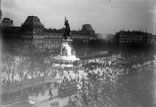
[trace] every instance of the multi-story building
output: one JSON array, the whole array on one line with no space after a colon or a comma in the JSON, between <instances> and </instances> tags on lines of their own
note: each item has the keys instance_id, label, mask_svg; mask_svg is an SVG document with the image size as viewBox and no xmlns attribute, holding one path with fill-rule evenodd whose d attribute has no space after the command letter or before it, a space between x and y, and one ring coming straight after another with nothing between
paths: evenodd
<instances>
[{"instance_id":1,"label":"multi-story building","mask_svg":"<svg viewBox=\"0 0 156 107\"><path fill-rule=\"evenodd\" d=\"M9 18L3 18L2 22L0 24L0 30L2 31L3 35L5 35L7 37L20 37L21 33L21 27L15 27L13 23L13 22L14 21Z\"/></svg>"},{"instance_id":2,"label":"multi-story building","mask_svg":"<svg viewBox=\"0 0 156 107\"><path fill-rule=\"evenodd\" d=\"M91 25L89 24L85 24L83 25L82 26L81 32L82 30L82 32L86 32L90 34L95 34L95 32Z\"/></svg>"},{"instance_id":3,"label":"multi-story building","mask_svg":"<svg viewBox=\"0 0 156 107\"><path fill-rule=\"evenodd\" d=\"M24 23L21 25L22 34L22 38L33 38L34 35L43 35L44 26L41 24L40 19L36 16L28 16Z\"/></svg>"},{"instance_id":4,"label":"multi-story building","mask_svg":"<svg viewBox=\"0 0 156 107\"><path fill-rule=\"evenodd\" d=\"M58 53L59 53L60 50L59 50L61 46L61 40L59 39L33 39L33 42L32 43L38 48L42 51L44 51L48 50L49 52Z\"/></svg>"},{"instance_id":5,"label":"multi-story building","mask_svg":"<svg viewBox=\"0 0 156 107\"><path fill-rule=\"evenodd\" d=\"M13 20L12 20L9 18L3 18L3 19L0 25L2 29L3 28L11 28L15 25L13 25Z\"/></svg>"},{"instance_id":6,"label":"multi-story building","mask_svg":"<svg viewBox=\"0 0 156 107\"><path fill-rule=\"evenodd\" d=\"M86 24L82 25L82 26L81 30L77 31L75 30L71 31L71 37L72 39L76 39L91 40L99 38L97 36L97 35L90 24ZM43 37L51 38L55 38L59 39L63 37L62 36L64 32L64 28L60 29L56 30L58 29L45 29L44 32L45 36Z\"/></svg>"},{"instance_id":7,"label":"multi-story building","mask_svg":"<svg viewBox=\"0 0 156 107\"><path fill-rule=\"evenodd\" d=\"M119 33L118 31L114 37L114 41L120 46L124 46L122 47L127 46L143 46L152 45L152 36L153 38L152 34L146 32L136 31L119 31Z\"/></svg>"},{"instance_id":8,"label":"multi-story building","mask_svg":"<svg viewBox=\"0 0 156 107\"><path fill-rule=\"evenodd\" d=\"M12 20L8 18L4 18L0 25L3 29L4 36L7 37L16 37L23 38L36 39L34 38L40 39L44 39L42 38L48 39L46 38L55 39L61 39L64 32L65 28L59 29L48 29L44 28L43 24L41 23L39 18L36 16L28 16L23 24L19 27L13 25L13 21ZM81 30L77 31L71 31L71 36L73 39L77 39L90 40L96 39L98 38L95 32L90 24L83 24Z\"/></svg>"}]
</instances>

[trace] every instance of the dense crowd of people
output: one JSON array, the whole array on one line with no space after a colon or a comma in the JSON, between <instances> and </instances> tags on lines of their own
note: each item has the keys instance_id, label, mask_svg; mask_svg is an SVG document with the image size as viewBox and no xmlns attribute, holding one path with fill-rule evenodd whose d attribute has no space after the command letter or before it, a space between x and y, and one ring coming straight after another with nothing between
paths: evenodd
<instances>
[{"instance_id":1,"label":"dense crowd of people","mask_svg":"<svg viewBox=\"0 0 156 107\"><path fill-rule=\"evenodd\" d=\"M3 66L1 74L1 82L4 83L14 83L19 81L23 81L29 79L33 79L48 76L52 76L56 79L58 79L59 86L63 86L67 87L71 85L76 84L78 92L77 93L76 98L74 98L74 102L80 102L83 104L88 105L90 102L99 100L103 94L105 90L104 87L108 84L115 84L118 82L118 78L122 75L127 74L132 71L137 71L142 68L146 66L148 66L152 67L153 62L154 61L149 58L150 59L145 59L140 62L135 62L131 63L126 59L131 59L133 58L124 57L120 54L116 54L108 57L95 58L86 60L81 60L77 63L72 65L74 66L69 68L54 66L57 64L51 64L55 62L52 62L49 64L46 63L45 65L49 65L45 67L43 63L42 66L36 62L32 62L31 58L30 57L18 56L14 56L8 53L4 55L3 60Z\"/></svg>"},{"instance_id":2,"label":"dense crowd of people","mask_svg":"<svg viewBox=\"0 0 156 107\"><path fill-rule=\"evenodd\" d=\"M20 56L15 56L8 53L4 55L2 61L3 59L2 63L3 61L1 76L1 82L4 83L13 83L26 80L29 79L33 79L46 76L55 76L56 72L56 70L53 70L53 72L50 71L52 71L52 67L50 65L42 63L42 65L38 64L38 62L32 61L30 57Z\"/></svg>"},{"instance_id":3,"label":"dense crowd of people","mask_svg":"<svg viewBox=\"0 0 156 107\"><path fill-rule=\"evenodd\" d=\"M54 66L50 63L48 67L48 64L43 64L41 65L36 62L32 62L31 58L30 57L18 56L14 56L8 53L4 55L3 60L1 79L2 84L3 83L7 83L8 82L10 83L18 81L22 81L28 79L36 78L46 76L55 76L55 77L63 80L64 76L65 77L69 80L73 79L77 79L76 81L80 80L82 77L87 75L87 73L94 73L99 75L100 76L106 74L109 76L107 77L116 78L118 74L119 75L123 73L125 73L130 69L136 69L147 64L149 64L153 62L149 60L147 62L147 60L140 62L130 64L128 63L130 62L126 63L127 61L128 60L123 57L121 57L121 54L113 55L109 57L98 58L87 60L79 61L81 62L77 65L76 65L70 69L61 68L61 70Z\"/></svg>"},{"instance_id":4,"label":"dense crowd of people","mask_svg":"<svg viewBox=\"0 0 156 107\"><path fill-rule=\"evenodd\" d=\"M78 70L76 71L77 73L78 74L83 72L82 76L79 79L79 75L75 76L76 77L79 91L78 92L78 100L80 100L80 102L86 105L94 101L101 100L98 98L102 98L104 97L102 93L105 93L105 88L108 83L110 84L111 83L115 85L118 81L118 77L124 74L127 74L133 71L139 71L139 69L141 69L146 66L147 67L152 67L153 65L153 61L151 60L147 60L147 59L142 62L135 63L131 64L123 62L126 61L125 58L124 58L119 55L113 55L112 57L104 58L98 58L84 61L83 66L84 66L82 70ZM117 61L122 59L123 60L122 63Z\"/></svg>"}]
</instances>

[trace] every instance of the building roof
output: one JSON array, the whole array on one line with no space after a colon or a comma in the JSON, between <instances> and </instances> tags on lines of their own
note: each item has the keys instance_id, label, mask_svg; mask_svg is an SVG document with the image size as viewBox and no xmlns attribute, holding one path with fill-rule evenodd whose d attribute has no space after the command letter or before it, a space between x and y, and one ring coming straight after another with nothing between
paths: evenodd
<instances>
[{"instance_id":1,"label":"building roof","mask_svg":"<svg viewBox=\"0 0 156 107\"><path fill-rule=\"evenodd\" d=\"M22 27L24 27L29 28L27 27L32 28L33 26L33 28L37 27L41 28L45 27L41 24L40 19L36 16L28 16L24 23L23 23Z\"/></svg>"},{"instance_id":2,"label":"building roof","mask_svg":"<svg viewBox=\"0 0 156 107\"><path fill-rule=\"evenodd\" d=\"M2 22L0 24L1 27L13 27L14 25L13 24L13 20L12 20L9 18L3 18Z\"/></svg>"}]
</instances>

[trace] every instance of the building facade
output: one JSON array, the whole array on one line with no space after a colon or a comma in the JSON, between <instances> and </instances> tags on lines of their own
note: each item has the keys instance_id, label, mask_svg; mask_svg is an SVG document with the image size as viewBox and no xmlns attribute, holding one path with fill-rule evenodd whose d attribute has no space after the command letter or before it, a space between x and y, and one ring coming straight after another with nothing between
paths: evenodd
<instances>
[{"instance_id":1,"label":"building facade","mask_svg":"<svg viewBox=\"0 0 156 107\"><path fill-rule=\"evenodd\" d=\"M4 18L0 25L3 31L4 36L7 37L15 37L31 39L48 39L61 39L64 33L65 28L59 29L50 29L44 28L43 24L41 23L39 18L36 16L28 16L24 22L21 26L14 26L13 24L13 20L12 20L9 18ZM83 24L81 30L77 31L76 30L72 31L71 30L71 35L72 39L76 39L91 40L95 39L94 40L98 38L94 30L90 24Z\"/></svg>"},{"instance_id":2,"label":"building facade","mask_svg":"<svg viewBox=\"0 0 156 107\"><path fill-rule=\"evenodd\" d=\"M3 28L11 28L15 25L13 25L13 20L12 20L9 18L3 18L3 19L0 25L2 29Z\"/></svg>"},{"instance_id":3,"label":"building facade","mask_svg":"<svg viewBox=\"0 0 156 107\"><path fill-rule=\"evenodd\" d=\"M73 30L71 32L71 38L73 39L77 39L90 40L94 40L98 38L97 35L90 24L86 24L82 25L81 31L80 29L79 31ZM64 32L65 29L64 28L60 29L56 30L58 29L45 29L44 32L45 36L43 37L49 38L53 38L58 39L62 38L62 36Z\"/></svg>"},{"instance_id":4,"label":"building facade","mask_svg":"<svg viewBox=\"0 0 156 107\"><path fill-rule=\"evenodd\" d=\"M117 32L114 38L114 42L115 42L120 46L124 47L125 46L143 46L152 45L152 41L153 35L149 33L145 32L137 31L120 31L118 32Z\"/></svg>"},{"instance_id":5,"label":"building facade","mask_svg":"<svg viewBox=\"0 0 156 107\"><path fill-rule=\"evenodd\" d=\"M36 16L28 16L24 23L21 25L22 37L23 38L33 38L33 35L43 35L44 26L41 24L40 19Z\"/></svg>"}]
</instances>

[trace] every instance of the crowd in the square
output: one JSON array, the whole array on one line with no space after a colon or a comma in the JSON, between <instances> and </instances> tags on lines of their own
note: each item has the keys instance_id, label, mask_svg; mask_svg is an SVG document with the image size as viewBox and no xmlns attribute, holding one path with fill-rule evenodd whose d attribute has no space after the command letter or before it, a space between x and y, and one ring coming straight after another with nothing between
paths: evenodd
<instances>
[{"instance_id":1,"label":"crowd in the square","mask_svg":"<svg viewBox=\"0 0 156 107\"><path fill-rule=\"evenodd\" d=\"M65 86L67 87L71 85L76 84L77 88L77 92L76 99L74 98L75 103L76 102L80 102L86 105L93 101L99 100L100 97L104 91L104 86L108 83L115 84L118 82L118 78L122 75L127 74L133 71L137 71L142 68L146 66L152 67L153 65L153 60L149 59L145 59L140 62L136 62L130 63L132 62L127 59L131 59L133 58L124 57L119 54L113 55L108 57L104 57L85 60L81 60L77 63L73 65L73 67L68 68L56 67L55 64L50 63L49 65L46 63L47 66L37 64L37 62L33 62L33 65L30 57L18 56L14 56L10 54L7 53L4 58L3 61L3 66L1 74L1 82L4 83L13 83L26 80L29 79L33 79L42 77L47 76L52 76L57 79L59 79L59 86Z\"/></svg>"},{"instance_id":2,"label":"crowd in the square","mask_svg":"<svg viewBox=\"0 0 156 107\"><path fill-rule=\"evenodd\" d=\"M18 56L12 55L8 53L4 55L3 54L2 64L1 81L3 83L14 83L22 81L29 79L33 79L42 77L47 76L55 76L57 70L52 70L52 67L48 64L43 64L45 63L39 64L38 62L34 61L32 61L30 57L26 56ZM52 71L54 72L51 72Z\"/></svg>"},{"instance_id":3,"label":"crowd in the square","mask_svg":"<svg viewBox=\"0 0 156 107\"><path fill-rule=\"evenodd\" d=\"M107 84L111 84L110 83L115 85L121 75L128 74L134 71L136 72L141 71L142 68L147 67L152 67L153 65L153 60L147 58L141 62L131 63L131 64L123 62L126 61L125 58L124 58L119 55L113 55L112 57L104 58L98 58L84 61L83 64L83 69L81 70L77 70L77 76L75 76L77 81L78 87L78 93L77 98L78 96L76 103L78 100L82 103L86 105L94 101L101 100L98 98L102 98L104 94L102 93L105 93L105 88ZM84 72L80 78L79 73L81 73ZM123 61L118 62L119 58L120 60L122 59ZM73 98L73 101L75 101L75 98Z\"/></svg>"},{"instance_id":4,"label":"crowd in the square","mask_svg":"<svg viewBox=\"0 0 156 107\"><path fill-rule=\"evenodd\" d=\"M132 63L127 61L128 58L126 59L119 54L110 56L108 57L104 57L80 61L79 64L78 64L74 66L70 69L60 68L60 69L52 65L55 65L51 63L49 64L39 64L38 62L32 61L30 57L18 56L14 56L8 53L3 56L3 63L2 67L1 80L2 83L9 83L26 80L27 79L31 79L46 76L55 76L55 77L63 80L63 79L65 76L68 80L73 79L79 79L79 80L84 76L86 77L87 73L88 74L94 73L100 76L104 76L106 79L106 75L113 80L119 75L126 73L131 69L131 70L136 69L147 64L153 63L152 62L152 60L145 60L141 62Z\"/></svg>"}]
</instances>

